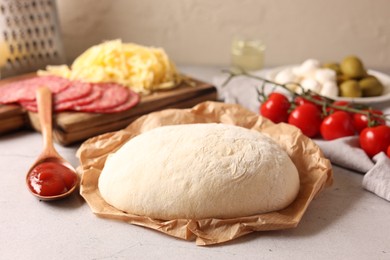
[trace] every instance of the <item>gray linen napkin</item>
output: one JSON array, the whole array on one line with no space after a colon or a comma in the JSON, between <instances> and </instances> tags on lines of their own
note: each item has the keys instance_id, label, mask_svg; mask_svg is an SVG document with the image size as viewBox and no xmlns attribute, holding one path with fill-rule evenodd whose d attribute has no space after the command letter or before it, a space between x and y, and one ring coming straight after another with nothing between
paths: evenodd
<instances>
[{"instance_id":1,"label":"gray linen napkin","mask_svg":"<svg viewBox=\"0 0 390 260\"><path fill-rule=\"evenodd\" d=\"M320 147L326 157L330 159L333 164L346 168L359 173L365 174L363 180L362 185L365 189L374 193L378 196L390 201L390 159L383 153L378 154L371 160L359 146L358 136L339 138L331 141L326 141L319 139L314 140ZM245 77L237 77L231 80L226 86L222 87L223 82L227 79L226 73L213 77L213 84L217 87L219 99L227 103L232 103L239 104L254 112L258 113L260 104L257 94L257 90L261 83L260 81ZM380 104L375 107L382 109L386 113L390 113L390 103L386 104ZM254 71L254 75L266 77L270 70ZM266 86L265 93L274 90L271 86Z\"/></svg>"},{"instance_id":2,"label":"gray linen napkin","mask_svg":"<svg viewBox=\"0 0 390 260\"><path fill-rule=\"evenodd\" d=\"M339 166L361 173L365 173L369 171L374 165L374 163L365 153L359 146L359 140L358 136L353 136L351 137L347 137L336 139L331 141L327 141L320 139L316 139L314 140L320 147L326 157L333 163Z\"/></svg>"},{"instance_id":3,"label":"gray linen napkin","mask_svg":"<svg viewBox=\"0 0 390 260\"><path fill-rule=\"evenodd\" d=\"M378 154L372 159L377 163L364 175L362 186L366 189L387 200L390 201L390 160L387 155L382 152Z\"/></svg>"}]
</instances>

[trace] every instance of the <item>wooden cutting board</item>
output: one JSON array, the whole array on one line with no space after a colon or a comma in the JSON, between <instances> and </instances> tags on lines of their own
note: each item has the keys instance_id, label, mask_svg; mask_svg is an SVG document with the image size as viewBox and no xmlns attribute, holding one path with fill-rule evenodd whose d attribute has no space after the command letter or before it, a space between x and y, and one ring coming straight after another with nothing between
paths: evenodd
<instances>
[{"instance_id":1,"label":"wooden cutting board","mask_svg":"<svg viewBox=\"0 0 390 260\"><path fill-rule=\"evenodd\" d=\"M188 108L204 101L217 99L217 93L215 87L207 83L194 79L190 79L174 89L170 90L156 92L150 95L142 96L139 104L131 109L123 112L111 114L88 113L76 112L64 112L58 113L53 116L53 133L55 141L63 145L67 145L82 141L90 137L104 133L118 130L123 128L142 115L152 112L168 108ZM24 127L31 127L40 132L40 127L37 114L35 113L26 111L17 105L7 106L0 106L0 134L12 132ZM34 75L30 74L4 80L0 80L0 85L17 80L28 78Z\"/></svg>"},{"instance_id":2,"label":"wooden cutting board","mask_svg":"<svg viewBox=\"0 0 390 260\"><path fill-rule=\"evenodd\" d=\"M20 106L14 105L4 106L0 105L0 135L6 133L11 132L17 129L20 129L28 125L28 119L25 111L19 107Z\"/></svg>"}]
</instances>

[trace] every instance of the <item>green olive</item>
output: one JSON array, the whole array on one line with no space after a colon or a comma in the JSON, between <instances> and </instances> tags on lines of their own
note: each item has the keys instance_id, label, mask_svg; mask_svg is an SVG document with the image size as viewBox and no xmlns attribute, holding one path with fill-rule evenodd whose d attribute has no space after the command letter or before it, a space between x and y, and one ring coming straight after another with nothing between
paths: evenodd
<instances>
[{"instance_id":1,"label":"green olive","mask_svg":"<svg viewBox=\"0 0 390 260\"><path fill-rule=\"evenodd\" d=\"M362 95L362 91L360 88L359 83L355 80L347 80L340 84L340 96L343 97L352 97L350 98L361 97Z\"/></svg>"},{"instance_id":2,"label":"green olive","mask_svg":"<svg viewBox=\"0 0 390 260\"><path fill-rule=\"evenodd\" d=\"M336 75L340 75L342 74L340 66L338 63L326 63L321 67L331 69L335 71L336 73Z\"/></svg>"},{"instance_id":3,"label":"green olive","mask_svg":"<svg viewBox=\"0 0 390 260\"><path fill-rule=\"evenodd\" d=\"M344 58L340 65L341 70L343 74L351 78L355 78L356 79L364 77L366 73L364 66L362 62L358 57L354 56L349 56Z\"/></svg>"},{"instance_id":4,"label":"green olive","mask_svg":"<svg viewBox=\"0 0 390 260\"><path fill-rule=\"evenodd\" d=\"M353 79L345 75L341 74L342 75L338 75L336 78L337 84L340 85L345 81L348 80Z\"/></svg>"},{"instance_id":5,"label":"green olive","mask_svg":"<svg viewBox=\"0 0 390 260\"><path fill-rule=\"evenodd\" d=\"M362 90L362 95L366 97L371 97L378 96L382 95L384 88L384 87L380 81L375 77L370 75L371 76L366 77L359 81L359 85L361 90Z\"/></svg>"}]
</instances>

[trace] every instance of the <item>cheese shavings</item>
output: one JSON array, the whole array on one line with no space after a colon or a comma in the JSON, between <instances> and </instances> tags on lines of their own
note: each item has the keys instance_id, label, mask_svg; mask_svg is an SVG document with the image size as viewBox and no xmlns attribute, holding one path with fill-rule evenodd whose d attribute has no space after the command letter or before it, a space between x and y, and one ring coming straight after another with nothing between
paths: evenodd
<instances>
[{"instance_id":1,"label":"cheese shavings","mask_svg":"<svg viewBox=\"0 0 390 260\"><path fill-rule=\"evenodd\" d=\"M180 81L180 76L175 66L163 49L159 48L141 46L133 43L124 43L120 40L114 40L105 42L101 44L93 46L88 49L78 57L74 61L70 68L66 65L54 66L47 66L45 71L38 71L38 75L54 75L59 76L73 80L78 80L90 82L115 82L126 86L139 93L148 94L156 90L175 88Z\"/></svg>"}]
</instances>

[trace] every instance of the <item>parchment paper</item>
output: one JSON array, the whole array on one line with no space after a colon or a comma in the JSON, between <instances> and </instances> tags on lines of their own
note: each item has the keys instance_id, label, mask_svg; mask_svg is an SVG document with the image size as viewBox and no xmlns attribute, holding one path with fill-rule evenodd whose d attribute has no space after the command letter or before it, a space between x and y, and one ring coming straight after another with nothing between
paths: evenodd
<instances>
[{"instance_id":1,"label":"parchment paper","mask_svg":"<svg viewBox=\"0 0 390 260\"><path fill-rule=\"evenodd\" d=\"M317 194L332 183L332 171L330 161L324 157L318 146L310 139L306 137L295 127L285 124L274 124L270 121L238 105L215 102L203 102L190 109L170 109L152 113L141 117L124 129L116 132L109 133L94 137L84 142L76 153L81 163L77 171L82 175L80 188L80 192L94 213L98 216L113 219L119 219L129 223L146 227L157 230L172 236L188 240L196 240L196 245L210 245L225 242L255 231L276 230L296 227L310 203ZM138 216L121 211L107 204L100 195L97 184L99 176L108 155L114 152L133 137L151 129L165 125L196 123L210 123L213 122L231 124L260 131L275 140L289 155L299 171L300 179L300 191L295 201L286 208L275 212L231 219L206 219L198 220L184 219L162 220L152 219L145 216Z\"/></svg>"}]
</instances>

